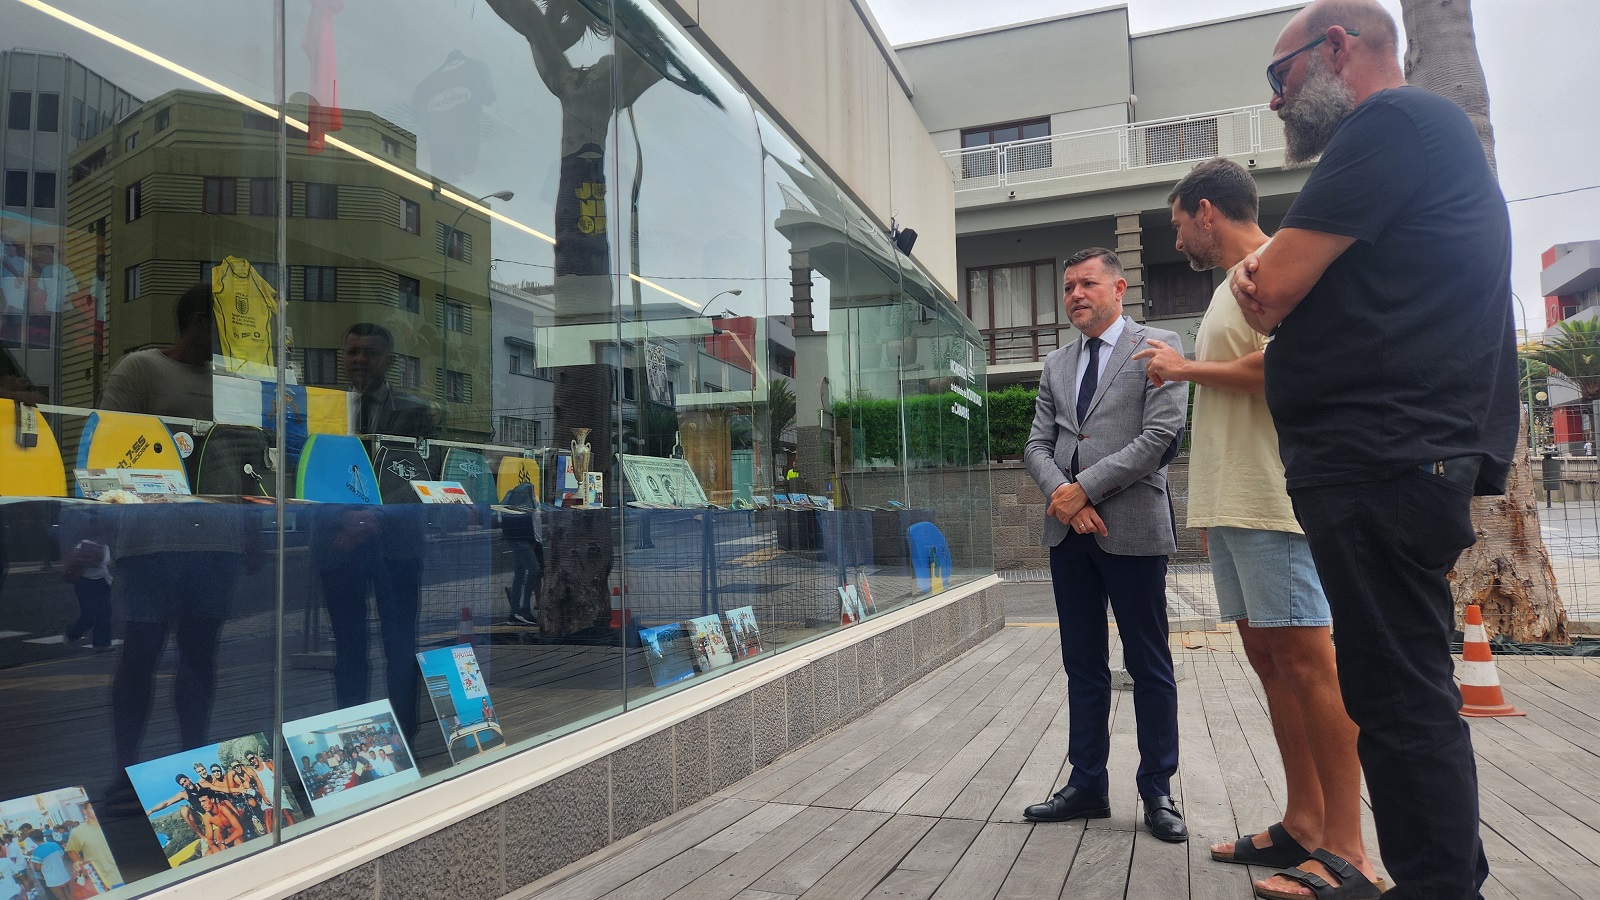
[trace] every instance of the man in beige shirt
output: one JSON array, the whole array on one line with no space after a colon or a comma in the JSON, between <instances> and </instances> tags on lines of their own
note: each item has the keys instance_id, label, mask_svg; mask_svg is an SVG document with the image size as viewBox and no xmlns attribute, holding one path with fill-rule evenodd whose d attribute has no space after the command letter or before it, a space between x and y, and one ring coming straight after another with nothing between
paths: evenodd
<instances>
[{"instance_id":1,"label":"man in beige shirt","mask_svg":"<svg viewBox=\"0 0 1600 900\"><path fill-rule=\"evenodd\" d=\"M1339 688L1330 631L1331 615L1308 546L1289 499L1273 421L1265 401L1263 369L1267 340L1247 324L1224 279L1207 309L1196 338L1194 360L1159 342L1140 352L1152 382L1187 381L1196 384L1191 445L1189 527L1205 529L1222 620L1237 622L1246 653L1266 692L1275 736L1284 762L1288 794L1282 821L1262 832L1211 848L1214 860L1303 870L1325 876L1322 863L1309 858L1318 848L1346 860L1369 879L1375 875L1360 834L1360 767L1356 751L1357 730L1345 712ZM1269 240L1257 225L1258 197L1252 177L1238 164L1221 158L1198 164L1168 195L1177 246L1195 270L1230 269ZM1258 884L1277 891L1298 892L1300 886L1277 876Z\"/></svg>"}]
</instances>

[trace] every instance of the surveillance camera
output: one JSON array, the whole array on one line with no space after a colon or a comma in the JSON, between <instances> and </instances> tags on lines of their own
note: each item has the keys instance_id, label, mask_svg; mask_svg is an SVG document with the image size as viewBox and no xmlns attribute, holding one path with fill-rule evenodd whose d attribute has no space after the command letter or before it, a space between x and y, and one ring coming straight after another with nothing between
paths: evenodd
<instances>
[{"instance_id":1,"label":"surveillance camera","mask_svg":"<svg viewBox=\"0 0 1600 900\"><path fill-rule=\"evenodd\" d=\"M1256 158L1252 157L1247 158L1247 167L1252 168L1256 167L1257 163Z\"/></svg>"}]
</instances>

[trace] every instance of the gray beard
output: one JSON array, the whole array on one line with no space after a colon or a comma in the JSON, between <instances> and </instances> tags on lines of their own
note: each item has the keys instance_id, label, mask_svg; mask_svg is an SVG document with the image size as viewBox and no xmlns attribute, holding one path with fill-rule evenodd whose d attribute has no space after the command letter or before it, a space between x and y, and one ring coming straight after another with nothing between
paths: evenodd
<instances>
[{"instance_id":1,"label":"gray beard","mask_svg":"<svg viewBox=\"0 0 1600 900\"><path fill-rule=\"evenodd\" d=\"M1283 121L1286 144L1285 153L1286 165L1291 168L1308 165L1325 150L1338 126L1354 107L1354 99L1349 89L1321 64L1320 59L1313 59L1306 80L1292 105L1286 105L1280 117Z\"/></svg>"}]
</instances>

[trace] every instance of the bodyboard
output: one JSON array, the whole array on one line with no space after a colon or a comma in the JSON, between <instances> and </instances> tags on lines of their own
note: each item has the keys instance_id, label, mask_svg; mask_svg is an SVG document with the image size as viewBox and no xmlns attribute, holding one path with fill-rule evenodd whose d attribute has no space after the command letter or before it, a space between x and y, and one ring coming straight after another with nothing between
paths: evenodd
<instances>
[{"instance_id":1,"label":"bodyboard","mask_svg":"<svg viewBox=\"0 0 1600 900\"><path fill-rule=\"evenodd\" d=\"M397 444L381 444L377 451L375 462L379 491L385 504L420 503L420 498L411 483L418 481L430 481L431 476L426 462L414 447Z\"/></svg>"},{"instance_id":2,"label":"bodyboard","mask_svg":"<svg viewBox=\"0 0 1600 900\"><path fill-rule=\"evenodd\" d=\"M382 502L377 479L364 446L358 438L346 435L314 434L309 437L301 454L296 471L296 498L322 502L378 505Z\"/></svg>"},{"instance_id":3,"label":"bodyboard","mask_svg":"<svg viewBox=\"0 0 1600 900\"><path fill-rule=\"evenodd\" d=\"M531 458L507 456L499 461L496 489L499 502L506 502L507 495L520 484L526 483L532 485L535 501L542 500L541 481L541 470L538 462Z\"/></svg>"},{"instance_id":4,"label":"bodyboard","mask_svg":"<svg viewBox=\"0 0 1600 900\"><path fill-rule=\"evenodd\" d=\"M277 475L267 466L268 435L263 429L241 425L215 425L207 435L201 449L195 493L211 495L272 497Z\"/></svg>"},{"instance_id":5,"label":"bodyboard","mask_svg":"<svg viewBox=\"0 0 1600 900\"><path fill-rule=\"evenodd\" d=\"M6 399L0 401L0 426L6 433L0 435L0 496L64 497L66 492L66 478L59 445L47 422L42 415L37 417L37 439L34 447L22 447L16 439L17 401Z\"/></svg>"},{"instance_id":6,"label":"bodyboard","mask_svg":"<svg viewBox=\"0 0 1600 900\"><path fill-rule=\"evenodd\" d=\"M172 471L181 479L185 492L192 491L184 461L170 430L158 417L124 412L97 411L88 416L80 439L76 469L131 469Z\"/></svg>"},{"instance_id":7,"label":"bodyboard","mask_svg":"<svg viewBox=\"0 0 1600 900\"><path fill-rule=\"evenodd\" d=\"M445 455L440 480L459 482L476 503L491 504L498 502L495 480L486 457L479 451L462 448L450 448Z\"/></svg>"}]
</instances>

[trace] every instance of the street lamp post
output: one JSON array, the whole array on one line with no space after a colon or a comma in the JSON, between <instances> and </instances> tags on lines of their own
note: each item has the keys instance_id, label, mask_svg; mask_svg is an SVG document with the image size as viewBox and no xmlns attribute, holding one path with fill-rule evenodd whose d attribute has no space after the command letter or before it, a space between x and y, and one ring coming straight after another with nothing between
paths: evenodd
<instances>
[{"instance_id":1,"label":"street lamp post","mask_svg":"<svg viewBox=\"0 0 1600 900\"><path fill-rule=\"evenodd\" d=\"M443 322L444 328L441 340L441 364L444 395L440 408L439 429L442 435L448 418L450 391L448 360L448 349L451 313L448 285L452 247L462 218L471 207L464 204L444 236L444 254L445 258L441 282L444 310ZM508 189L498 191L475 198L474 203L482 204L491 199L510 201L514 196L514 191Z\"/></svg>"}]
</instances>

